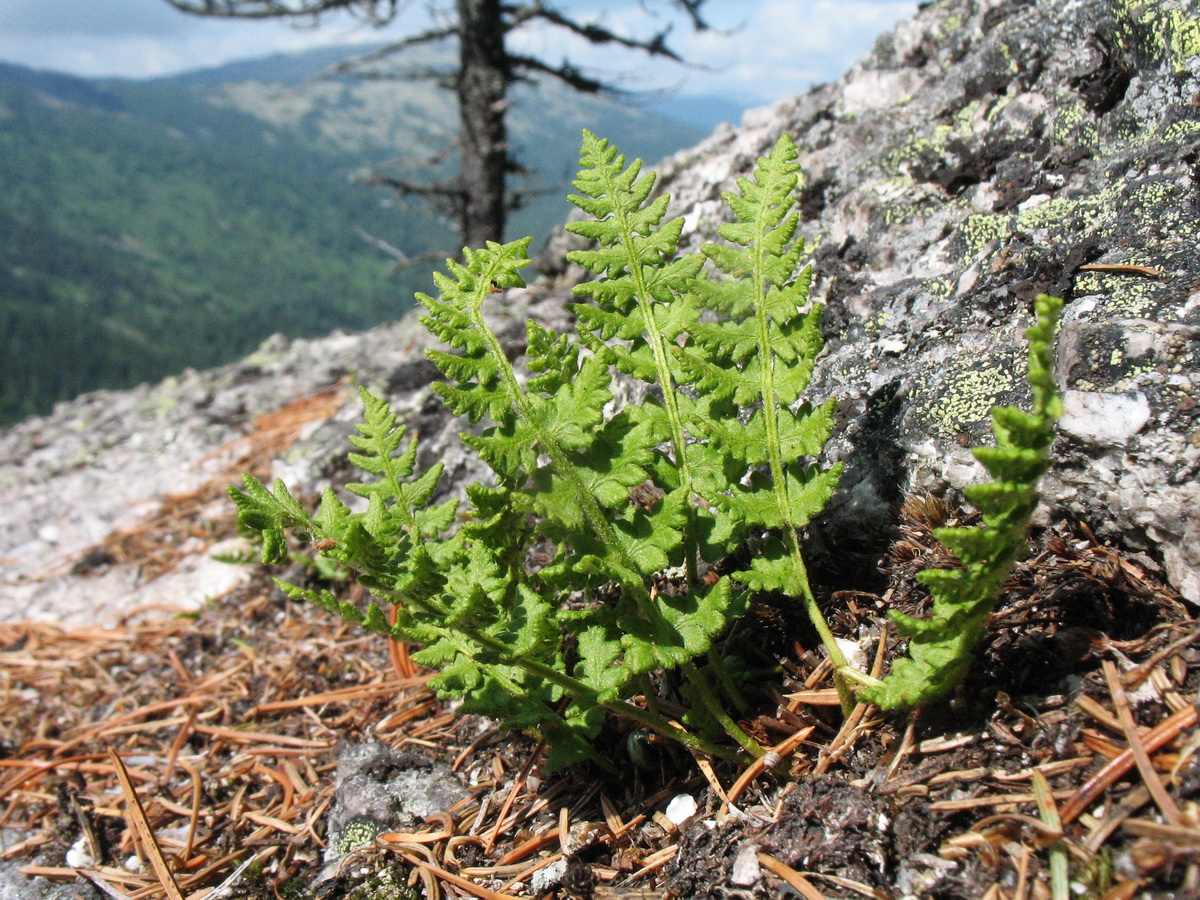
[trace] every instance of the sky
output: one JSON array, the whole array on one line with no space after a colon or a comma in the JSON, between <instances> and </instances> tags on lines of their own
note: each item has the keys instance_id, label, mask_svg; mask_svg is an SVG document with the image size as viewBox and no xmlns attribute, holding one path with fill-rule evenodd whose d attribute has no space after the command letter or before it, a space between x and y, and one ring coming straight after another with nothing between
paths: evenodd
<instances>
[{"instance_id":1,"label":"sky","mask_svg":"<svg viewBox=\"0 0 1200 900\"><path fill-rule=\"evenodd\" d=\"M676 90L684 94L719 95L751 105L764 104L806 91L812 84L834 80L871 47L878 35L916 10L916 0L707 0L702 12L716 28L696 34L677 13L670 43L696 66L685 67L621 54L565 40L560 30L526 29L513 34L513 49L537 54L550 63L561 62L565 52L589 72L637 89ZM398 0L402 12L391 26L377 30L344 14L326 16L315 26L280 20L229 20L194 17L173 9L165 0L0 0L0 61L85 76L153 77L213 66L231 61L331 45L377 43L430 25L430 7L452 8L453 3L425 0ZM672 21L667 0L559 0L557 7L579 19L595 20L609 28L644 37Z\"/></svg>"}]
</instances>

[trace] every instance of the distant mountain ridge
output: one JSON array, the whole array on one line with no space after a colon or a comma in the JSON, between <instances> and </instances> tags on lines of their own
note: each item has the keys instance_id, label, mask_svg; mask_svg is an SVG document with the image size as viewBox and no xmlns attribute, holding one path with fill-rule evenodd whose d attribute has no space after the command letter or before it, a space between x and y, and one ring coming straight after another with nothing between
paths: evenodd
<instances>
[{"instance_id":1,"label":"distant mountain ridge","mask_svg":"<svg viewBox=\"0 0 1200 900\"><path fill-rule=\"evenodd\" d=\"M338 329L358 330L400 317L412 304L412 292L428 287L428 267L392 274L392 259L363 237L370 234L408 254L455 248L453 233L435 212L402 207L388 191L353 183L357 173L390 165L411 178L437 175L426 159L447 149L456 124L449 98L430 84L316 78L359 48L339 48L233 63L209 70L150 80L89 79L0 63L0 279L0 423L47 410L52 403L98 387L125 387L193 367L209 367L240 357L273 332L309 337ZM604 98L580 98L553 84L517 90L510 130L527 166L541 173L528 206L513 216L511 233L543 239L568 211L564 200L582 127L594 128L651 162L700 140L699 128Z\"/></svg>"}]
</instances>

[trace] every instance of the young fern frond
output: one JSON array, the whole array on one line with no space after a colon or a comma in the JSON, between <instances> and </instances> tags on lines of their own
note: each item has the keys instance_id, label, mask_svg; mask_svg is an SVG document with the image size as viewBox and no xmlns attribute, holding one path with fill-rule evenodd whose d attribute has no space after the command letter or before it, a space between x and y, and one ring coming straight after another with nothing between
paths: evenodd
<instances>
[{"instance_id":1,"label":"young fern frond","mask_svg":"<svg viewBox=\"0 0 1200 900\"><path fill-rule=\"evenodd\" d=\"M533 529L562 549L558 558L534 577L547 593L561 598L615 579L622 590L614 608L561 618L572 630L587 630L590 640L580 645L582 681L598 678L595 688L610 697L638 675L660 668L672 668L704 652L725 623L723 612L729 596L728 585L671 603L655 602L649 588L650 577L678 560L686 519L682 496L671 496L647 510L630 501L630 490L647 479L647 468L662 437L654 417L639 407L628 407L605 421L602 411L612 398L608 365L576 344L529 324L530 369L538 375L522 387L481 312L487 293L482 275L497 268L496 256L514 260L523 245L489 246L472 254L454 282L443 278L441 299L419 298L433 316L447 309L467 317L473 335L457 343L464 354L430 353L435 363L451 378L469 370L471 381L434 388L458 411L486 409L494 424L479 435L461 436L495 471L507 502L535 516ZM597 653L602 665L587 657Z\"/></svg>"},{"instance_id":2,"label":"young fern frond","mask_svg":"<svg viewBox=\"0 0 1200 900\"><path fill-rule=\"evenodd\" d=\"M716 521L714 512L697 504L689 445L678 387L686 375L670 349L691 331L699 315L692 288L704 265L702 256L675 256L684 221L678 218L662 223L669 200L665 195L649 202L655 180L652 174L642 175L640 159L626 167L624 157L608 142L585 130L580 156L581 166L571 201L594 218L566 225L568 230L597 242L600 249L573 251L568 258L603 278L577 285L574 292L591 298L592 304L573 304L582 340L592 351L624 373L656 389L641 407L641 416L649 428L664 431L670 442L670 457L659 455L654 470L666 496L661 507L681 511L682 558L691 606L681 610L668 603L659 603L667 624L681 636L675 665L690 666L690 657L709 650L713 638L726 625L732 592L727 578L712 586L700 583L697 566L702 552L712 553L714 545L730 536L731 524ZM638 669L653 659L666 661L650 641L636 641L643 634L651 638L644 622L626 620L628 659ZM702 674L696 669L684 670L706 702L713 696ZM710 653L710 666L721 671L721 659ZM734 736L743 739L740 729L722 722ZM662 629L651 620L652 629L662 639Z\"/></svg>"},{"instance_id":3,"label":"young fern frond","mask_svg":"<svg viewBox=\"0 0 1200 900\"><path fill-rule=\"evenodd\" d=\"M1053 375L1053 343L1062 301L1042 294L1035 302L1037 323L1025 332L1028 343L1028 377L1034 397L1031 414L1014 407L997 407L991 412L997 447L976 449L972 451L994 480L965 488L965 493L983 512L983 525L976 528L941 528L933 534L956 554L962 567L948 570L927 569L917 577L930 588L933 599L932 612L928 619L916 619L893 610L892 615L902 636L909 637L908 658L899 659L883 682L868 683L860 692L861 697L886 709L922 705L943 696L961 681L984 634L1012 564L1027 550L1026 539L1030 519L1039 502L1038 481L1050 465L1049 452L1062 406Z\"/></svg>"}]
</instances>

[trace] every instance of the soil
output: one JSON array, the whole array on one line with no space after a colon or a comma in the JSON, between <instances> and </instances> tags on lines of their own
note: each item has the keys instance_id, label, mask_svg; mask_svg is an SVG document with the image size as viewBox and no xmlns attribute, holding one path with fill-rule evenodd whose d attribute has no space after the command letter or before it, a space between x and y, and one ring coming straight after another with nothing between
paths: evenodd
<instances>
[{"instance_id":1,"label":"soil","mask_svg":"<svg viewBox=\"0 0 1200 900\"><path fill-rule=\"evenodd\" d=\"M97 896L150 898L429 897L931 898L1200 897L1200 764L1196 726L1200 636L1191 611L1163 584L1153 563L1098 544L1086 528L1060 523L1035 536L1029 559L1014 569L985 648L957 696L918 715L861 707L844 720L813 636L786 598L763 598L724 641L724 652L774 669L742 723L761 743L781 749L779 766L747 777L727 763L693 759L615 726L603 745L625 775L620 780L583 766L551 777L540 773L541 746L527 736L505 734L438 701L399 649L287 600L263 574L193 616L130 621L118 629L73 631L35 623L0 624L0 850L38 885L72 884ZM953 565L930 531L960 514L932 498L911 498L879 577L827 593L826 604L839 634L864 640L879 667L904 649L893 637L878 645L889 607L920 615L929 599L914 575L924 567ZM384 783L403 770L458 780L465 798L419 821L370 822L364 840L346 857L328 851L330 819L339 747L379 745ZM671 800L686 793L699 808L689 821L667 813ZM344 582L336 590L354 598L362 589ZM141 819L152 838L135 838Z\"/></svg>"}]
</instances>

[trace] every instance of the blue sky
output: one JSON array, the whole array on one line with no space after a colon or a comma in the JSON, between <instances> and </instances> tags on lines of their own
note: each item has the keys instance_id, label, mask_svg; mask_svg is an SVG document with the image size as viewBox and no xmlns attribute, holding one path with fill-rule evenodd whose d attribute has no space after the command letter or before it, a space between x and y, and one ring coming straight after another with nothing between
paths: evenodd
<instances>
[{"instance_id":1,"label":"blue sky","mask_svg":"<svg viewBox=\"0 0 1200 900\"><path fill-rule=\"evenodd\" d=\"M702 68L687 68L565 42L561 32L529 31L515 35L518 48L557 63L566 52L589 70L636 89L677 88L688 94L718 94L754 106L805 91L811 84L836 79L856 59L869 50L878 35L915 11L915 0L708 0L703 12L718 29L696 35L679 16L672 35L674 45ZM327 17L314 28L274 20L236 21L196 18L176 11L161 0L0 0L0 60L80 75L138 77L171 74L239 59L333 44L373 43L428 24L428 1L401 0L402 13L389 29L373 29L344 15ZM643 35L671 20L664 0L560 0L559 7L579 18L594 18L613 29Z\"/></svg>"}]
</instances>

